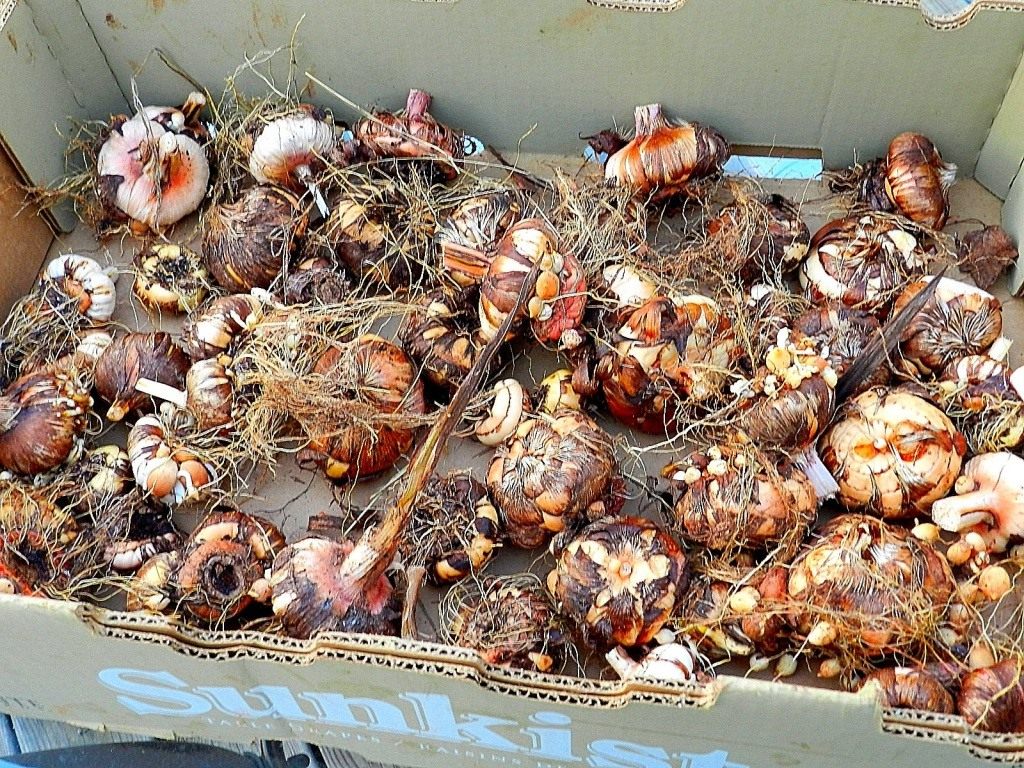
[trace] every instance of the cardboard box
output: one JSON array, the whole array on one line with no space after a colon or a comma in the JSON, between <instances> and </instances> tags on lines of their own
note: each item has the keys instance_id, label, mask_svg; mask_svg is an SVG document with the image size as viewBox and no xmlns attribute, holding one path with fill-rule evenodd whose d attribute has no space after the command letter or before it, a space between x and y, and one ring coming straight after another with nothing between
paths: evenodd
<instances>
[{"instance_id":1,"label":"cardboard box","mask_svg":"<svg viewBox=\"0 0 1024 768\"><path fill-rule=\"evenodd\" d=\"M629 122L634 104L658 100L672 113L713 123L738 144L821 149L828 167L875 156L902 129L930 134L966 180L955 188L954 214L1002 222L1019 239L1024 232L1024 131L1023 14L981 9L1024 5L1012 2L924 0L925 12L850 0L612 0L554 0L426 2L362 0L311 8L293 0L32 1L0 3L0 132L13 160L0 169L41 183L61 175L66 117L100 117L128 109L131 76L157 46L213 90L247 53L285 44L302 14L298 70L310 72L357 103L401 104L410 84L435 93L435 114L507 150L566 155L579 151L576 132ZM881 709L870 691L854 694L724 675L709 686L668 686L541 675L487 668L471 650L367 636L333 636L303 642L253 633L184 630L159 617L131 615L79 604L0 596L0 620L8 661L0 678L0 710L152 735L229 739L294 738L353 750L373 759L415 766L766 768L773 766L967 766L1024 760L1024 738L969 733L960 719ZM51 239L31 212L10 216L20 206L15 189L5 182L0 203L4 309L32 281ZM177 103L187 86L163 67L149 65L138 76L138 90L149 103ZM96 248L87 232L62 233L50 252ZM265 503L292 498L301 480L285 475ZM1011 307L1010 336L1024 325L1024 313ZM67 232L75 225L69 211L57 212L57 225ZM293 504L295 518L313 510L316 498ZM311 97L350 117L345 107L314 91ZM672 12L648 14L597 6L606 5Z\"/></svg>"}]
</instances>

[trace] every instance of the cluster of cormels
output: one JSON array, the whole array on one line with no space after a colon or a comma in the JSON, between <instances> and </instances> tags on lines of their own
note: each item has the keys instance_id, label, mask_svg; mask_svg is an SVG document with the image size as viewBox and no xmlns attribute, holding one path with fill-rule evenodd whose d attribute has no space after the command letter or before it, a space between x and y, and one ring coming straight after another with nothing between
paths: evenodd
<instances>
[{"instance_id":1,"label":"cluster of cormels","mask_svg":"<svg viewBox=\"0 0 1024 768\"><path fill-rule=\"evenodd\" d=\"M104 551L112 569L134 573L128 608L171 612L218 626L261 609L297 638L332 630L397 634L403 609L394 561L440 585L477 576L452 604L444 639L478 649L490 663L556 670L570 639L603 653L619 675L666 682L700 676L703 656L749 656L755 669L775 657L780 675L793 672L796 653L824 658L818 674L879 681L890 705L960 712L978 728L1024 731L1020 663L980 633L986 610L1013 593L1014 567L998 563L1024 529L1024 377L1007 366L999 300L977 287L927 273L934 231L946 223L951 170L925 136L903 133L863 175L855 214L829 222L812 236L792 203L779 195L735 199L704 222L708 243L743 243L733 276L746 293L740 306L665 285L643 266L568 250L553 222L512 187L470 196L437 223L431 254L443 279L418 296L395 341L369 335L340 339L308 372L329 378L343 369L368 390L381 413L426 413L431 399L452 401L418 453L403 498L358 540L323 516L311 517L308 535L289 543L273 521L217 505L187 537L165 524L127 527ZM135 295L154 312L189 314L180 341L163 332L114 334L99 330L113 316L114 282L98 263L75 255L55 261L28 302L33 311L74 317L79 337L39 365L14 360L0 405L0 465L27 487L30 478L74 471L110 499L131 485L149 512L200 501L218 472L182 434L230 435L238 404L231 358L266 317L299 302L344 300L347 280L380 255L381 237L372 217L331 191L326 169L368 163L397 176L415 166L450 184L461 176L462 135L428 115L429 95L412 90L405 111L360 120L347 143L326 112L301 104L255 120L244 138L252 181L238 198L205 211L202 255L166 242L144 250L136 261ZM101 199L137 232L161 232L200 206L210 178L200 96L178 109L152 108L113 124L96 168ZM602 132L606 185L629 189L644 207L706 192L729 156L728 142L712 127L667 120L658 104L638 107L632 140ZM630 429L668 437L727 403L733 417L714 439L664 468L673 493L671 525L623 513L628 493L611 436L593 417L600 409ZM482 482L464 474L431 476L438 451L493 356L510 343L549 345L569 362L532 393L514 378L497 382L473 432L493 453ZM413 428L358 425L308 443L301 458L341 484L390 470L417 442ZM554 563L544 581L480 574L500 546L550 549ZM132 419L126 448L90 449L87 476L79 459L95 396L107 404L106 420ZM47 573L33 573L21 539L4 565L8 591L34 592L62 566L60 545L49 547ZM317 215L330 235L334 257L303 260L298 245ZM891 362L862 367L874 341L890 335ZM811 534L823 503L834 498L843 511ZM796 272L804 301L797 301L779 278ZM711 575L711 562L728 561L736 579ZM740 325L759 343L743 343Z\"/></svg>"}]
</instances>

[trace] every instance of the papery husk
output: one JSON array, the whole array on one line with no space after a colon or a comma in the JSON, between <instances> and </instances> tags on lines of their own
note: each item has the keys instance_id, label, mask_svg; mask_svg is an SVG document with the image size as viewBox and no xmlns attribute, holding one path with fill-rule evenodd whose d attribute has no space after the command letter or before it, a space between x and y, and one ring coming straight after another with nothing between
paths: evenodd
<instances>
[{"instance_id":1,"label":"papery husk","mask_svg":"<svg viewBox=\"0 0 1024 768\"><path fill-rule=\"evenodd\" d=\"M33 475L54 469L69 459L78 446L87 426L87 416L93 403L88 387L79 377L61 372L56 374L42 372L19 377L0 394L0 467L11 472L27 475Z\"/></svg>"},{"instance_id":2,"label":"papery husk","mask_svg":"<svg viewBox=\"0 0 1024 768\"><path fill-rule=\"evenodd\" d=\"M436 120L428 111L432 95L422 90L410 89L405 109L394 113L381 110L369 117L365 117L353 126L353 133L361 151L369 160L380 162L390 159L421 162L426 164L428 170L449 181L459 174L465 152L462 131L450 128Z\"/></svg>"},{"instance_id":3,"label":"papery husk","mask_svg":"<svg viewBox=\"0 0 1024 768\"><path fill-rule=\"evenodd\" d=\"M470 288L480 285L498 242L505 233L523 214L523 202L515 190L482 186L479 192L475 192L457 205L439 225L435 234L435 243L439 252L443 271L450 284L447 288Z\"/></svg>"},{"instance_id":4,"label":"papery husk","mask_svg":"<svg viewBox=\"0 0 1024 768\"><path fill-rule=\"evenodd\" d=\"M633 188L640 196L652 195L655 200L667 198L680 193L693 193L699 181L718 174L731 154L731 149L725 137L715 128L695 122L668 119L664 116L660 103L635 107L635 137L607 160L605 166L605 179Z\"/></svg>"},{"instance_id":5,"label":"papery husk","mask_svg":"<svg viewBox=\"0 0 1024 768\"><path fill-rule=\"evenodd\" d=\"M916 378L934 376L960 357L982 354L999 338L1003 328L1001 303L996 297L944 278L931 278L940 282L939 291L948 284L958 291L953 297L936 292L919 311L901 335L900 352L897 361L897 372ZM904 307L929 283L925 280L919 280L909 284L897 298L893 307L894 314Z\"/></svg>"},{"instance_id":6,"label":"papery husk","mask_svg":"<svg viewBox=\"0 0 1024 768\"><path fill-rule=\"evenodd\" d=\"M980 289L988 291L992 288L1006 269L1018 260L1019 254L1016 244L1006 231L1001 226L993 225L966 234L961 239L957 255L957 266L971 276Z\"/></svg>"},{"instance_id":7,"label":"papery husk","mask_svg":"<svg viewBox=\"0 0 1024 768\"><path fill-rule=\"evenodd\" d=\"M937 678L932 675L924 668L902 667L895 668L890 667L871 672L864 679L862 686L871 683L878 685L880 692L880 700L883 707L909 709L947 714L952 714L955 708L954 699Z\"/></svg>"}]
</instances>

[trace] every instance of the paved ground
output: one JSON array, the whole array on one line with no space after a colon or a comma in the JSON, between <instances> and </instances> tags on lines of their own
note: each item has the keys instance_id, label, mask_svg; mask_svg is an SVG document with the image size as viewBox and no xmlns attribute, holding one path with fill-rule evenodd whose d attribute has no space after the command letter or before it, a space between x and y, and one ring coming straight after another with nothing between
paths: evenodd
<instances>
[{"instance_id":1,"label":"paved ground","mask_svg":"<svg viewBox=\"0 0 1024 768\"><path fill-rule=\"evenodd\" d=\"M0 715L0 758L39 751L79 746L146 740L142 737L113 732L99 732L54 722L21 718L12 718L6 715ZM224 743L218 743L217 746L236 751L258 754L264 757L286 758L301 754L307 756L309 768L397 768L367 761L351 753L336 749L321 748L300 742L265 742L256 745Z\"/></svg>"}]
</instances>

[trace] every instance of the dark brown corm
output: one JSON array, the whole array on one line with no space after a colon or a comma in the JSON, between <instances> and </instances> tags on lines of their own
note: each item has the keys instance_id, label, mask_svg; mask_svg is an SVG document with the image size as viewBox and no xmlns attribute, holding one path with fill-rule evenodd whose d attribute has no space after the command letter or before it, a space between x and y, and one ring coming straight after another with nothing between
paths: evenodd
<instances>
[{"instance_id":1,"label":"dark brown corm","mask_svg":"<svg viewBox=\"0 0 1024 768\"><path fill-rule=\"evenodd\" d=\"M349 295L351 288L350 282L340 269L325 257L310 257L302 261L291 269L283 282L280 291L281 300L287 305L311 303L324 305L341 303Z\"/></svg>"},{"instance_id":2,"label":"dark brown corm","mask_svg":"<svg viewBox=\"0 0 1024 768\"><path fill-rule=\"evenodd\" d=\"M911 321L901 337L900 354L897 364L902 371L911 376L933 376L959 357L984 353L999 337L1002 330L1001 304L996 297L967 284L946 278L939 278L939 286L931 298ZM898 297L892 309L895 314L935 278L913 281Z\"/></svg>"},{"instance_id":3,"label":"dark brown corm","mask_svg":"<svg viewBox=\"0 0 1024 768\"><path fill-rule=\"evenodd\" d=\"M925 274L926 258L916 236L902 226L891 216L875 213L829 221L811 239L807 258L801 266L799 277L807 297L816 303L833 302L852 309L859 309L882 317L909 278Z\"/></svg>"},{"instance_id":4,"label":"dark brown corm","mask_svg":"<svg viewBox=\"0 0 1024 768\"><path fill-rule=\"evenodd\" d=\"M95 372L95 388L99 395L110 404L106 416L110 421L121 421L132 411L152 411L152 401L150 396L135 389L138 381L144 378L179 389L183 388L186 374L191 364L188 355L177 346L171 336L167 332L137 333L132 332L116 338L102 353L97 362Z\"/></svg>"},{"instance_id":5,"label":"dark brown corm","mask_svg":"<svg viewBox=\"0 0 1024 768\"><path fill-rule=\"evenodd\" d=\"M235 202L218 205L209 211L206 218L202 248L206 265L218 284L232 292L245 293L254 288L268 288L295 252L305 232L308 219L306 209L292 192L278 187L259 185L251 187Z\"/></svg>"},{"instance_id":6,"label":"dark brown corm","mask_svg":"<svg viewBox=\"0 0 1024 768\"><path fill-rule=\"evenodd\" d=\"M408 562L422 562L430 581L435 584L453 583L481 570L491 558L503 538L502 524L497 511L488 496L487 488L467 471L456 471L440 477L432 477L418 497L406 540L399 551L406 553Z\"/></svg>"},{"instance_id":7,"label":"dark brown corm","mask_svg":"<svg viewBox=\"0 0 1024 768\"><path fill-rule=\"evenodd\" d=\"M818 500L812 483L803 472L784 459L770 457L748 444L734 443L713 446L706 451L694 452L684 461L666 467L665 473L681 493L673 509L685 537L714 550L737 548L759 548L773 544L806 530L816 516Z\"/></svg>"},{"instance_id":8,"label":"dark brown corm","mask_svg":"<svg viewBox=\"0 0 1024 768\"><path fill-rule=\"evenodd\" d=\"M954 702L952 697L939 680L925 669L905 667L879 669L867 675L862 685L874 682L879 686L881 702L884 707L910 709L949 714L954 712Z\"/></svg>"},{"instance_id":9,"label":"dark brown corm","mask_svg":"<svg viewBox=\"0 0 1024 768\"><path fill-rule=\"evenodd\" d=\"M412 357L422 365L424 378L436 387L452 393L468 372L484 343L478 330L474 329L476 318L472 307L458 298L449 297L443 291L434 291L420 299L404 321L401 332L402 345Z\"/></svg>"},{"instance_id":10,"label":"dark brown corm","mask_svg":"<svg viewBox=\"0 0 1024 768\"><path fill-rule=\"evenodd\" d=\"M551 415L531 415L522 422L511 437L498 447L488 471L487 484L493 499L506 521L508 536L515 546L530 548L541 546L550 535L572 527L585 517L593 518L617 512L623 500L613 492L617 470L611 437L592 420L578 411L563 409Z\"/></svg>"},{"instance_id":11,"label":"dark brown corm","mask_svg":"<svg viewBox=\"0 0 1024 768\"><path fill-rule=\"evenodd\" d=\"M890 143L886 159L885 192L898 211L911 220L933 229L942 229L949 213L948 190L955 178L956 166L944 162L932 141L921 134L906 132L895 137Z\"/></svg>"},{"instance_id":12,"label":"dark brown corm","mask_svg":"<svg viewBox=\"0 0 1024 768\"><path fill-rule=\"evenodd\" d=\"M93 402L87 390L70 377L44 372L23 376L15 380L0 396L0 467L15 473L30 475L53 469L65 461L73 450L76 440L85 431L86 415Z\"/></svg>"},{"instance_id":13,"label":"dark brown corm","mask_svg":"<svg viewBox=\"0 0 1024 768\"><path fill-rule=\"evenodd\" d=\"M1022 660L1018 658L1009 658L990 667L971 671L963 679L957 703L957 710L971 726L980 730L1007 733L1024 733L1024 685L1022 681Z\"/></svg>"},{"instance_id":14,"label":"dark brown corm","mask_svg":"<svg viewBox=\"0 0 1024 768\"><path fill-rule=\"evenodd\" d=\"M241 332L253 326L264 314L264 303L249 294L236 294L215 299L202 309L190 316L182 329L182 345L189 356L195 361L211 358L230 351Z\"/></svg>"},{"instance_id":15,"label":"dark brown corm","mask_svg":"<svg viewBox=\"0 0 1024 768\"><path fill-rule=\"evenodd\" d=\"M809 229L800 217L798 207L787 198L778 194L767 194L756 198L740 195L735 203L729 205L707 223L707 233L713 242L717 239L737 241L740 252L736 254L736 261L729 265L737 270L742 280L748 284L789 273L796 269L806 255L810 237Z\"/></svg>"},{"instance_id":16,"label":"dark brown corm","mask_svg":"<svg viewBox=\"0 0 1024 768\"><path fill-rule=\"evenodd\" d=\"M588 526L560 552L554 569L549 573L547 583L560 612L570 619L585 644L596 649L606 649L618 644L628 648L650 642L670 617L680 596L687 586L689 577L686 557L678 545L667 532L649 520L633 517L603 519Z\"/></svg>"},{"instance_id":17,"label":"dark brown corm","mask_svg":"<svg viewBox=\"0 0 1024 768\"><path fill-rule=\"evenodd\" d=\"M796 332L813 339L822 347L828 347L828 360L836 374L841 377L870 341L879 334L880 322L876 317L866 312L852 309L831 302L826 305L810 309L802 313L793 320L792 329ZM890 375L889 366L880 365L864 386L882 385L888 382Z\"/></svg>"}]
</instances>

